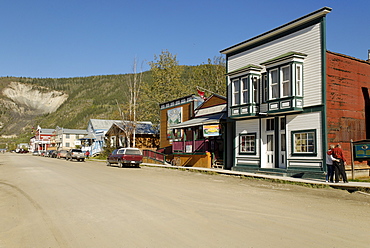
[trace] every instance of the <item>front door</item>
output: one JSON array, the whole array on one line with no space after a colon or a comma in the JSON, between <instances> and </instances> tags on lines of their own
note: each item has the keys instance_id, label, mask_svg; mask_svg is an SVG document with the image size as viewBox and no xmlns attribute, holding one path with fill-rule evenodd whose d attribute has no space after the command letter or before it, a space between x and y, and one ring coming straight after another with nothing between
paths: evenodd
<instances>
[{"instance_id":1,"label":"front door","mask_svg":"<svg viewBox=\"0 0 370 248\"><path fill-rule=\"evenodd\" d=\"M280 117L279 120L279 137L280 137L278 146L279 146L279 168L286 168L286 131L285 133L286 125L286 118L284 117Z\"/></svg>"},{"instance_id":2,"label":"front door","mask_svg":"<svg viewBox=\"0 0 370 248\"><path fill-rule=\"evenodd\" d=\"M265 132L266 138L266 166L264 167L269 168L274 168L275 158L275 118L271 118L273 119L266 119L266 128Z\"/></svg>"},{"instance_id":3,"label":"front door","mask_svg":"<svg viewBox=\"0 0 370 248\"><path fill-rule=\"evenodd\" d=\"M286 134L285 130L286 124L285 117L274 117L276 118L271 118L264 120L266 121L265 126L266 148L265 146L266 152L266 158L262 160L266 163L263 167L268 168L286 168Z\"/></svg>"}]
</instances>

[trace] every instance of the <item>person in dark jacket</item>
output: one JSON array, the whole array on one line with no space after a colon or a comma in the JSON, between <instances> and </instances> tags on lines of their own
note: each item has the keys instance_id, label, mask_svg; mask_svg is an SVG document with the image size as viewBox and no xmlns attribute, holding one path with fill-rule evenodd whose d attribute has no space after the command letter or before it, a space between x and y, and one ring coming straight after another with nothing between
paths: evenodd
<instances>
[{"instance_id":1,"label":"person in dark jacket","mask_svg":"<svg viewBox=\"0 0 370 248\"><path fill-rule=\"evenodd\" d=\"M332 154L335 159L340 161L333 161L335 178L335 183L339 183L339 176L341 176L344 183L348 183L348 182L345 170L345 166L346 162L345 158L343 154L343 151L340 144L337 144L333 150L332 149Z\"/></svg>"}]
</instances>

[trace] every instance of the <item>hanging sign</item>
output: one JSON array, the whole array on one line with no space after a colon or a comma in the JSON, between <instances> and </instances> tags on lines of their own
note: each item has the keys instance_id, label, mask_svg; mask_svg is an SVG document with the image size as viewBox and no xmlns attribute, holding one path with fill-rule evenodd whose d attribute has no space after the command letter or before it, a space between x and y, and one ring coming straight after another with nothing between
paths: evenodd
<instances>
[{"instance_id":1,"label":"hanging sign","mask_svg":"<svg viewBox=\"0 0 370 248\"><path fill-rule=\"evenodd\" d=\"M216 136L220 136L220 126L217 124L213 125L203 125L203 133L204 137Z\"/></svg>"}]
</instances>

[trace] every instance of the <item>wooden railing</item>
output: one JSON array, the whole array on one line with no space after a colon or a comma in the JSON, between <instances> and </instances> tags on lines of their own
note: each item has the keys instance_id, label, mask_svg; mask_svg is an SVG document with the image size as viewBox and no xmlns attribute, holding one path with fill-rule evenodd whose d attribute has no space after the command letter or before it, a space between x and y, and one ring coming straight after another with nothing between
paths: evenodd
<instances>
[{"instance_id":1,"label":"wooden railing","mask_svg":"<svg viewBox=\"0 0 370 248\"><path fill-rule=\"evenodd\" d=\"M142 151L143 153L143 157L154 160L158 162L160 162L164 164L166 163L166 154L165 154L150 150L144 150Z\"/></svg>"},{"instance_id":2,"label":"wooden railing","mask_svg":"<svg viewBox=\"0 0 370 248\"><path fill-rule=\"evenodd\" d=\"M173 141L172 145L172 149L173 153L190 153L201 152L205 152L209 149L209 145L208 141L204 140L196 140L192 141Z\"/></svg>"}]
</instances>

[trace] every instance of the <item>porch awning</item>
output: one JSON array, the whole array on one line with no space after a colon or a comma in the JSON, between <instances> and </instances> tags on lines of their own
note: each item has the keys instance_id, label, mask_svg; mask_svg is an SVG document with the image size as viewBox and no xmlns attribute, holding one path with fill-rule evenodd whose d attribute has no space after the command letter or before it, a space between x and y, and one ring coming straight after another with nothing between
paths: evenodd
<instances>
[{"instance_id":1,"label":"porch awning","mask_svg":"<svg viewBox=\"0 0 370 248\"><path fill-rule=\"evenodd\" d=\"M197 126L203 125L214 124L219 124L221 120L226 120L226 113L216 113L218 114L214 114L202 117L197 117L181 123L169 126L169 128L174 129L178 129Z\"/></svg>"}]
</instances>

